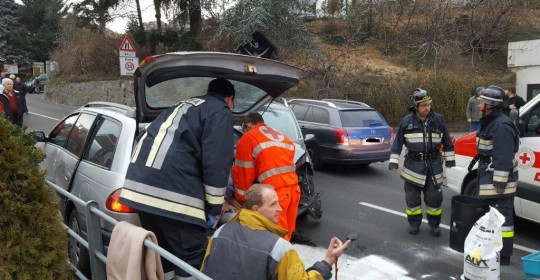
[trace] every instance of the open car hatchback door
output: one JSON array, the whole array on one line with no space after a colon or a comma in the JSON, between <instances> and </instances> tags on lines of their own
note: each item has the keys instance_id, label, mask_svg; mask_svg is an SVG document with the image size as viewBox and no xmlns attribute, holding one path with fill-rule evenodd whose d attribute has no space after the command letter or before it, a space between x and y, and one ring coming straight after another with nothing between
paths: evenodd
<instances>
[{"instance_id":1,"label":"open car hatchback door","mask_svg":"<svg viewBox=\"0 0 540 280\"><path fill-rule=\"evenodd\" d=\"M302 69L276 61L267 59L237 54L213 52L177 52L147 57L141 63L135 73L135 94L137 110L137 122L146 123L153 121L165 109L189 98L206 94L208 85L214 78L224 78L233 83L236 91L233 115L244 115L254 110L272 98L276 98L292 87L296 86L304 74Z\"/></svg>"}]
</instances>

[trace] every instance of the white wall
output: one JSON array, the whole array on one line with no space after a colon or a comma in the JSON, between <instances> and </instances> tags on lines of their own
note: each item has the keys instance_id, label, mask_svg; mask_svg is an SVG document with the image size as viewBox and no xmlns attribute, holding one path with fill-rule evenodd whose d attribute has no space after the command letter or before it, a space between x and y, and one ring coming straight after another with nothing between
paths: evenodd
<instances>
[{"instance_id":1,"label":"white wall","mask_svg":"<svg viewBox=\"0 0 540 280\"><path fill-rule=\"evenodd\" d=\"M516 74L516 93L520 96L527 101L527 84L540 84L540 66L531 66L529 67L522 67L514 69L514 71Z\"/></svg>"},{"instance_id":2,"label":"white wall","mask_svg":"<svg viewBox=\"0 0 540 280\"><path fill-rule=\"evenodd\" d=\"M540 65L540 39L535 40L512 42L508 42L508 58L507 62L508 67L512 67L533 66Z\"/></svg>"},{"instance_id":3,"label":"white wall","mask_svg":"<svg viewBox=\"0 0 540 280\"><path fill-rule=\"evenodd\" d=\"M513 42L509 42L508 47L508 56L507 65L510 70L516 73L516 93L527 101L527 86L530 84L540 84L540 39L534 40Z\"/></svg>"}]
</instances>

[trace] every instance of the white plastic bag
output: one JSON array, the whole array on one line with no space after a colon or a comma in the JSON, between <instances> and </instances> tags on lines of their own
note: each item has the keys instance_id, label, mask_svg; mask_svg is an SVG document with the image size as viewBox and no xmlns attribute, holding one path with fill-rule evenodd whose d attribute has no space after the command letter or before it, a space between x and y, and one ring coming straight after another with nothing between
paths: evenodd
<instances>
[{"instance_id":1,"label":"white plastic bag","mask_svg":"<svg viewBox=\"0 0 540 280\"><path fill-rule=\"evenodd\" d=\"M485 280L500 279L500 252L502 248L502 233L501 228L505 221L504 216L496 209L490 206L490 211L480 218L474 225L467 236L464 246L464 273L461 278L473 280Z\"/></svg>"}]
</instances>

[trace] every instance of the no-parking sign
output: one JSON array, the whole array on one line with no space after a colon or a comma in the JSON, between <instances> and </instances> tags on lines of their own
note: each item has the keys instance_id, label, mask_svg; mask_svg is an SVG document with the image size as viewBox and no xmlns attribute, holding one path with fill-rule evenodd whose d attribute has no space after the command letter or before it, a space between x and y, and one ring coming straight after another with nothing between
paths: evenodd
<instances>
[{"instance_id":1,"label":"no-parking sign","mask_svg":"<svg viewBox=\"0 0 540 280\"><path fill-rule=\"evenodd\" d=\"M121 57L123 56L119 57L120 65L120 71L122 76L129 76L133 75L138 65L138 58L136 57Z\"/></svg>"}]
</instances>

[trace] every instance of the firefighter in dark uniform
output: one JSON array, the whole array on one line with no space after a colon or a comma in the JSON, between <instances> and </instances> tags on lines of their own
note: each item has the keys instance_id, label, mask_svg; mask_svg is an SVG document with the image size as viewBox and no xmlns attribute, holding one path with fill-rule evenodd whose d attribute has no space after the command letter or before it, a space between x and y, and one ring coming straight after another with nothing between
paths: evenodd
<instances>
[{"instance_id":1,"label":"firefighter in dark uniform","mask_svg":"<svg viewBox=\"0 0 540 280\"><path fill-rule=\"evenodd\" d=\"M489 86L479 98L480 101L478 105L479 109L482 113L482 117L480 121L480 130L477 134L478 166L478 182L479 186L477 189L479 197L483 198L488 200L490 205L498 210L505 218L505 222L502 227L503 246L500 261L501 265L508 265L513 251L514 223L513 218L514 198L518 180L517 161L513 158L519 147L519 132L509 117L502 113L501 105L503 101L504 91L502 88L495 86Z\"/></svg>"},{"instance_id":2,"label":"firefighter in dark uniform","mask_svg":"<svg viewBox=\"0 0 540 280\"><path fill-rule=\"evenodd\" d=\"M418 88L412 95L413 105L410 109L411 113L403 118L399 126L391 151L389 169L397 172L399 160L403 145L407 147L407 152L401 173L401 177L404 181L404 186L406 202L406 211L409 224L409 234L418 234L423 217L421 196L423 192L427 217L431 230L431 234L437 237L441 235L439 227L442 211L441 205L443 198L441 187L443 180L443 159L441 153L441 144L444 144L444 158L446 167L455 167L454 147L444 121L441 115L432 111L432 100L426 90Z\"/></svg>"},{"instance_id":3,"label":"firefighter in dark uniform","mask_svg":"<svg viewBox=\"0 0 540 280\"><path fill-rule=\"evenodd\" d=\"M139 216L142 227L155 233L159 245L195 268L199 268L203 261L208 221L221 213L225 190L234 158L234 142L232 114L233 101L235 94L234 86L227 80L220 78L212 80L209 84L207 94L180 102L164 111L148 127L136 147L126 174L125 182L120 197L120 202L139 211ZM163 258L163 267L167 278L185 279L191 277L188 273L174 266Z\"/></svg>"}]
</instances>

